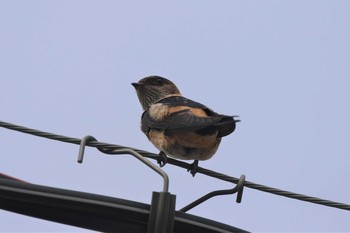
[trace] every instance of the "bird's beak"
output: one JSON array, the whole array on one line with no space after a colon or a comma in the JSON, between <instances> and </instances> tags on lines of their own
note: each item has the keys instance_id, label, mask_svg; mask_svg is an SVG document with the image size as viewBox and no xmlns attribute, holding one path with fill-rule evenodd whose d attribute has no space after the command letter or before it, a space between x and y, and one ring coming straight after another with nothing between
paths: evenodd
<instances>
[{"instance_id":1,"label":"bird's beak","mask_svg":"<svg viewBox=\"0 0 350 233\"><path fill-rule=\"evenodd\" d=\"M133 85L136 90L140 85L139 83L138 83L131 83L132 87Z\"/></svg>"}]
</instances>

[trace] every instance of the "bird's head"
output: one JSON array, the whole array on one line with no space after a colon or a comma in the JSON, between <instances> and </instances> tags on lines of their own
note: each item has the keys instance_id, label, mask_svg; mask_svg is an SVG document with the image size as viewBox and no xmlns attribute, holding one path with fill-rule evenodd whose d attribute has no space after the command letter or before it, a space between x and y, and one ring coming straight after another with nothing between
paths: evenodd
<instances>
[{"instance_id":1,"label":"bird's head","mask_svg":"<svg viewBox=\"0 0 350 233\"><path fill-rule=\"evenodd\" d=\"M173 95L181 95L178 89L174 83L167 79L159 76L150 76L144 78L140 80L136 83L132 83L132 84L136 90L138 97L143 109L144 110L148 109L150 106L159 100L168 96Z\"/></svg>"}]
</instances>

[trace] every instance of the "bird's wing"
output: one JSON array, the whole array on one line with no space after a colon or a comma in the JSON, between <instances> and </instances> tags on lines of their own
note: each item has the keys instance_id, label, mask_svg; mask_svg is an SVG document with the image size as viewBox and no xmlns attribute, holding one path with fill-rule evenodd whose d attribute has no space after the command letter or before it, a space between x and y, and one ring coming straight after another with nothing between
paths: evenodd
<instances>
[{"instance_id":1,"label":"bird's wing","mask_svg":"<svg viewBox=\"0 0 350 233\"><path fill-rule=\"evenodd\" d=\"M151 129L163 131L167 134L172 134L177 133L194 131L201 135L211 134L218 131L219 137L222 131L225 137L235 129L235 122L232 117L218 114L213 111L204 105L181 96L172 96L161 100L156 103L158 107L163 108L165 107L176 111L168 111L171 113L159 119L157 119L151 115L150 110L146 110L143 114L141 124L143 132L147 134Z\"/></svg>"},{"instance_id":2,"label":"bird's wing","mask_svg":"<svg viewBox=\"0 0 350 233\"><path fill-rule=\"evenodd\" d=\"M210 111L214 114L216 112L214 112L206 106L200 103L194 101L190 99L177 95L173 95L175 96L169 96L158 101L155 103L159 103L164 104L170 107L185 106L191 107L194 108L199 108L204 110L206 109Z\"/></svg>"}]
</instances>

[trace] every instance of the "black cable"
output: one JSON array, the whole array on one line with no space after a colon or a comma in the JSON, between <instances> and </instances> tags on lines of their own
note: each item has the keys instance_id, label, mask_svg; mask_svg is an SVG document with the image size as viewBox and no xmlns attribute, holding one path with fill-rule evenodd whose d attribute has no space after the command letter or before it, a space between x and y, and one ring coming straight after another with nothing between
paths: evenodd
<instances>
[{"instance_id":1,"label":"black cable","mask_svg":"<svg viewBox=\"0 0 350 233\"><path fill-rule=\"evenodd\" d=\"M254 183L249 181L245 181L243 186L250 188L269 193L285 197L307 202L350 211L350 205L344 203L336 202L319 198L296 193L274 188L259 184ZM0 122L0 126L8 129L18 131L24 133L46 138L50 139L79 145L82 139L68 137L51 133L41 131L17 125L1 121ZM159 155L142 150L136 149L131 147L127 147L119 145L102 142L89 142L85 145L91 147L107 149L124 149L126 148L134 150L139 153L146 157L157 160L159 159ZM208 176L226 181L237 184L240 179L233 177L204 168L198 166L197 172ZM188 163L170 158L168 158L167 163L180 167L187 169L189 168L190 164Z\"/></svg>"}]
</instances>

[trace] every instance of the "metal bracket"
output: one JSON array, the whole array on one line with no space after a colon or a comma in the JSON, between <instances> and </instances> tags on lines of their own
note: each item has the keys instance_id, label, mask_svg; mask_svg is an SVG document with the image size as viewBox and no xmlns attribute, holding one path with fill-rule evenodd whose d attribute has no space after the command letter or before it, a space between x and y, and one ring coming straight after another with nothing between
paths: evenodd
<instances>
[{"instance_id":1,"label":"metal bracket","mask_svg":"<svg viewBox=\"0 0 350 233\"><path fill-rule=\"evenodd\" d=\"M99 148L97 147L98 150L104 153L111 154L129 154L136 158L156 172L163 177L163 192L168 192L169 186L169 178L167 174L164 171L137 152L136 151L129 148L117 149L105 149ZM86 136L81 140L78 157L78 163L82 163L83 161L84 154L85 148L87 143L92 141L97 142L96 138L92 136L88 135L89 136Z\"/></svg>"},{"instance_id":2,"label":"metal bracket","mask_svg":"<svg viewBox=\"0 0 350 233\"><path fill-rule=\"evenodd\" d=\"M241 175L241 176L237 184L234 188L230 189L223 190L219 190L211 192L205 195L191 203L180 209L179 211L184 212L185 212L197 206L207 200L215 196L223 195L227 195L237 193L236 202L239 203L241 202L242 198L244 185L245 179L245 175Z\"/></svg>"},{"instance_id":3,"label":"metal bracket","mask_svg":"<svg viewBox=\"0 0 350 233\"><path fill-rule=\"evenodd\" d=\"M111 148L106 149L97 147L97 149L103 153L110 154L129 154L133 156L162 176L164 182L163 185L163 192L153 192L151 205L148 223L148 233L161 233L166 232L171 233L173 232L175 217L175 202L176 196L171 194L168 192L169 184L169 180L168 176L164 171L137 152L135 150L128 148L115 149ZM88 135L81 140L78 157L78 164L83 162L85 148L87 143L92 141L97 142L96 138L92 136Z\"/></svg>"},{"instance_id":4,"label":"metal bracket","mask_svg":"<svg viewBox=\"0 0 350 233\"><path fill-rule=\"evenodd\" d=\"M129 148L120 148L116 149L112 148L102 148L97 146L96 148L103 153L108 154L129 154L133 156L162 176L164 181L163 186L163 192L153 192L149 218L148 225L148 233L152 233L173 232L174 223L175 215L175 200L176 196L171 194L168 192L169 184L169 180L168 176L164 171L144 157L139 153L133 149ZM214 191L207 194L198 199L179 210L180 212L185 212L197 206L207 200L215 196L232 194L237 193L236 202L240 203L242 198L245 179L245 175L241 175L240 179L235 187L231 189ZM85 148L88 142L97 142L96 138L89 135L84 137L81 141L79 151L78 160L79 164L83 162Z\"/></svg>"}]
</instances>

